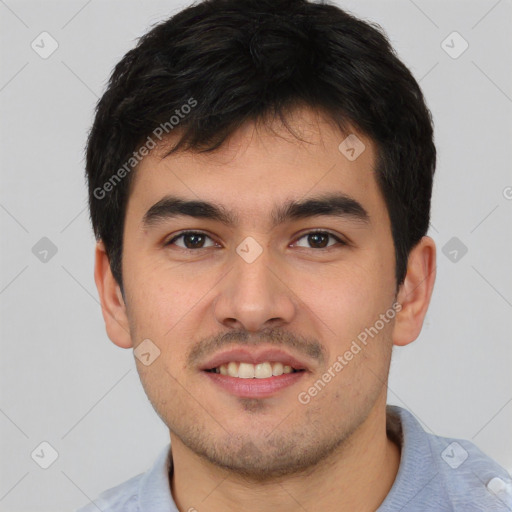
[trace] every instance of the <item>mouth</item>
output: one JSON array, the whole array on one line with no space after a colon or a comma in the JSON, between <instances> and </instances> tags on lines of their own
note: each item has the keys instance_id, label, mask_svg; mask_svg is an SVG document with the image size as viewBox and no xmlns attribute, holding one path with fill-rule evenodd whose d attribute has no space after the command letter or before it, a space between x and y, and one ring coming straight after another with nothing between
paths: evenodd
<instances>
[{"instance_id":1,"label":"mouth","mask_svg":"<svg viewBox=\"0 0 512 512\"><path fill-rule=\"evenodd\" d=\"M263 398L273 396L279 391L298 382L309 370L303 362L291 355L281 351L271 350L260 351L258 354L250 352L246 349L237 349L219 354L203 365L200 369L210 382L218 386L233 395L244 398Z\"/></svg>"},{"instance_id":2,"label":"mouth","mask_svg":"<svg viewBox=\"0 0 512 512\"><path fill-rule=\"evenodd\" d=\"M272 362L268 361L254 365L255 364L232 361L230 362L204 371L242 379L263 379L280 376L280 375L301 372L306 370L303 369L296 369L289 365L284 365L280 362Z\"/></svg>"}]
</instances>

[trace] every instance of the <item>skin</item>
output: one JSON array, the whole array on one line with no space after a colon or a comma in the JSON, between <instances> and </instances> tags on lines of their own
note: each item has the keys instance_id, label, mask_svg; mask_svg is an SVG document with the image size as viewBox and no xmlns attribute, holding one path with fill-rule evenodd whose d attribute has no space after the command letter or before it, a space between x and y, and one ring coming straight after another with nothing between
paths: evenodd
<instances>
[{"instance_id":1,"label":"skin","mask_svg":"<svg viewBox=\"0 0 512 512\"><path fill-rule=\"evenodd\" d=\"M180 152L163 159L157 148L139 164L128 203L124 229L123 267L125 299L112 275L102 242L97 243L95 276L109 339L122 348L133 348L148 337L162 353L149 367L136 360L142 384L153 406L170 431L174 471L169 483L179 510L237 511L304 510L373 511L380 505L391 488L399 467L400 449L386 435L386 390L392 346L409 344L419 335L435 281L435 243L425 236L410 253L406 280L396 291L394 247L388 213L374 175L375 149L371 140L354 130L367 149L352 163L337 148L346 135L319 113L300 108L287 118L290 125L304 140L298 140L276 121L269 130L264 124L247 124L213 154ZM190 360L192 350L206 358L231 346L278 347L308 361L308 370L300 382L264 399L241 399L217 387ZM316 216L270 227L270 212L276 204L336 190L359 200L370 216L368 224L345 218ZM149 230L142 227L144 212L169 193L188 199L201 199L219 203L238 215L239 224L230 228L216 221L183 217L171 219ZM398 300L402 310L307 404L299 403L298 392L307 391L366 328L372 326ZM185 251L183 237L170 246L163 245L184 228L206 232L203 248ZM236 248L248 235L256 239L264 252L250 265L236 253ZM324 229L349 242L344 246L331 238L319 241L329 248L320 248L303 234Z\"/></svg>"}]
</instances>

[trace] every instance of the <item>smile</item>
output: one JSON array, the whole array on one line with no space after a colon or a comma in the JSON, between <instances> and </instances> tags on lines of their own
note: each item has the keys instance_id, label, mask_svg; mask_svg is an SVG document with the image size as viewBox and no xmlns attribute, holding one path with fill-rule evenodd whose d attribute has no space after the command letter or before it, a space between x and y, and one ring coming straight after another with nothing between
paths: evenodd
<instances>
[{"instance_id":1,"label":"smile","mask_svg":"<svg viewBox=\"0 0 512 512\"><path fill-rule=\"evenodd\" d=\"M242 362L236 362L233 361L219 366L206 371L236 378L249 379L263 379L301 371L293 368L289 365L284 365L280 362L263 362L258 364L254 364Z\"/></svg>"}]
</instances>

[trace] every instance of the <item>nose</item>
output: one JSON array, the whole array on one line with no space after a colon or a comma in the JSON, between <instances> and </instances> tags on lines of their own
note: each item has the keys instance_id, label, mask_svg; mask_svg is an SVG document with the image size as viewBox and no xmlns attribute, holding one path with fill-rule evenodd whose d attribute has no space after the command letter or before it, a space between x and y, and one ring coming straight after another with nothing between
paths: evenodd
<instances>
[{"instance_id":1,"label":"nose","mask_svg":"<svg viewBox=\"0 0 512 512\"><path fill-rule=\"evenodd\" d=\"M233 255L233 265L231 269L220 283L217 296L214 300L214 312L216 319L222 326L256 332L268 328L275 328L290 323L293 319L297 310L295 297L286 278L286 273L280 266L279 258L272 258L269 248L264 248L260 255L252 262L250 258L246 259L236 252Z\"/></svg>"}]
</instances>

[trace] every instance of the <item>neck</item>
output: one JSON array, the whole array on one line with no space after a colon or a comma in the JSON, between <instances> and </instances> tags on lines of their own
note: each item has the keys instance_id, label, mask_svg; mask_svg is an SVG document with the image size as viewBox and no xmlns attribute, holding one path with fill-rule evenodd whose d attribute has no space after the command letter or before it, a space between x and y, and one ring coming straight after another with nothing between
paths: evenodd
<instances>
[{"instance_id":1,"label":"neck","mask_svg":"<svg viewBox=\"0 0 512 512\"><path fill-rule=\"evenodd\" d=\"M231 472L210 463L191 451L175 436L171 435L173 470L171 481L171 492L179 510L190 510L206 508L212 512L232 512L243 510L254 512L264 512L272 508L285 512L296 512L298 506L308 510L320 510L341 512L350 511L374 511L379 507L393 485L400 462L400 448L387 437L385 403L372 411L368 417L351 436L326 459L306 474L283 477L270 483L252 483Z\"/></svg>"}]
</instances>

